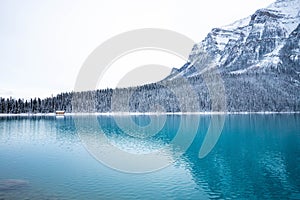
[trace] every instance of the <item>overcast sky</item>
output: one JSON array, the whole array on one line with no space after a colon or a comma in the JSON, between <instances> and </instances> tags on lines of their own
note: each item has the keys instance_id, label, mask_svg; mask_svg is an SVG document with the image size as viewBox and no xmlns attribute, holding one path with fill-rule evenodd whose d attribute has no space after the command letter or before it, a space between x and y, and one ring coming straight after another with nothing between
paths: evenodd
<instances>
[{"instance_id":1,"label":"overcast sky","mask_svg":"<svg viewBox=\"0 0 300 200\"><path fill-rule=\"evenodd\" d=\"M229 24L239 19L246 17L259 8L265 7L274 1L272 0L187 0L182 1L170 0L109 0L105 1L79 0L17 0L0 0L0 70L0 96L5 97L11 96L15 97L48 96L64 91L72 91L79 70L84 61L91 52L104 41L122 32L140 28L161 28L173 30L185 35L196 41L200 42L212 28ZM172 65L178 67L176 63Z\"/></svg>"}]
</instances>

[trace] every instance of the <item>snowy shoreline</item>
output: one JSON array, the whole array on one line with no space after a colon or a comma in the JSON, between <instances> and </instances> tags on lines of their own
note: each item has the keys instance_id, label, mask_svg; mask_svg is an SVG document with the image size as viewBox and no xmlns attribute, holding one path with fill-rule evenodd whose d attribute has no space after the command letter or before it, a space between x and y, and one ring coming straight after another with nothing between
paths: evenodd
<instances>
[{"instance_id":1,"label":"snowy shoreline","mask_svg":"<svg viewBox=\"0 0 300 200\"><path fill-rule=\"evenodd\" d=\"M239 115L260 114L300 114L300 112L294 112L296 111L290 112L274 112L269 111L265 112L147 112L143 113L135 112L124 112L104 113L64 113L66 114L61 116L130 116L149 115L228 115L226 114L233 115ZM0 113L0 117L19 116L25 117L36 116L54 116L52 117L58 116L54 113L30 113L10 114L6 114ZM57 115L60 116L62 115Z\"/></svg>"}]
</instances>

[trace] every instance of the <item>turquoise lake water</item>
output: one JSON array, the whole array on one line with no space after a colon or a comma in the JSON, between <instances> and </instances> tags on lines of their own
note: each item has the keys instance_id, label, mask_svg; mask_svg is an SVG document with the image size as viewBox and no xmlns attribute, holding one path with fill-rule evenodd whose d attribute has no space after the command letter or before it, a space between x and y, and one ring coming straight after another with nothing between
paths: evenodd
<instances>
[{"instance_id":1,"label":"turquoise lake water","mask_svg":"<svg viewBox=\"0 0 300 200\"><path fill-rule=\"evenodd\" d=\"M249 115L227 115L221 134L210 152L204 158L199 158L199 150L203 144L212 116L204 115L181 115L151 116L160 126L159 122L165 120L161 129L155 130L156 134L147 135L147 125L152 122L150 116L123 116L116 119L111 116L87 116L75 117L67 116L62 118L50 117L0 117L0 199L300 199L300 114L253 114ZM163 155L168 156L173 162L161 169L146 173L125 173L98 160L88 151L86 143L82 141L86 136L98 134L98 129L88 123L96 120L109 142L123 151L133 154L146 154L153 151L157 151L172 142L181 127L187 138L191 136L195 123L199 126L186 150L178 154L176 148L168 148L168 152ZM128 119L132 120L137 126L145 128L136 130L134 126L126 127L126 123ZM120 127L116 122L121 120L125 123L125 127ZM134 166L135 162L129 163Z\"/></svg>"}]
</instances>

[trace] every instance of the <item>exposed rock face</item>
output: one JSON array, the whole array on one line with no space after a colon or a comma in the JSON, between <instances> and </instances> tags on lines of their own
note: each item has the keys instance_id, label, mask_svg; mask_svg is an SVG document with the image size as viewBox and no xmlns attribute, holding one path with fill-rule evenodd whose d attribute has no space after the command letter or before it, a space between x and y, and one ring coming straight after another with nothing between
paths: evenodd
<instances>
[{"instance_id":1,"label":"exposed rock face","mask_svg":"<svg viewBox=\"0 0 300 200\"><path fill-rule=\"evenodd\" d=\"M215 28L208 34L204 40L194 46L189 57L189 62L180 69L174 70L167 80L173 80L179 76L183 76L189 79L200 79L203 74L210 70L217 69L222 75L226 89L227 106L229 111L300 111L300 5L300 0L279 0L266 8L257 10L253 15L238 21L230 25L219 28ZM214 61L208 66L204 66L202 61L198 62L203 58L203 54L210 54ZM198 90L205 90L199 81L193 81L193 83ZM200 97L206 94L199 91L200 99L208 97Z\"/></svg>"},{"instance_id":2,"label":"exposed rock face","mask_svg":"<svg viewBox=\"0 0 300 200\"><path fill-rule=\"evenodd\" d=\"M282 62L282 68L288 72L289 74L295 78L300 74L300 25L297 26L297 27L290 35L287 39L284 45L280 50L279 57Z\"/></svg>"},{"instance_id":3,"label":"exposed rock face","mask_svg":"<svg viewBox=\"0 0 300 200\"><path fill-rule=\"evenodd\" d=\"M214 54L216 58L215 62L216 66L220 68L222 72L229 73L243 73L257 71L261 72L282 70L278 68L282 63L281 49L285 47L285 53L298 54L294 56L296 60L299 53L296 42L300 40L297 37L299 30L298 26L300 22L300 0L291 0L287 1L278 1L266 8L257 10L254 14L244 19L238 21L228 26L213 29L202 42L194 46L189 59L192 64L199 56L199 48L203 46L207 52ZM291 48L293 42L293 52L287 52L288 48ZM289 47L285 46L290 45Z\"/></svg>"}]
</instances>

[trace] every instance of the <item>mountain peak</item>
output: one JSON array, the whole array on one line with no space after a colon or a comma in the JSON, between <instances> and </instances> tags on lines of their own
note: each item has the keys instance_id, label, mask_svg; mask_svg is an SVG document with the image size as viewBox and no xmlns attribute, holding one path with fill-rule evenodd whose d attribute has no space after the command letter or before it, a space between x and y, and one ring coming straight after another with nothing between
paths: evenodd
<instances>
[{"instance_id":1,"label":"mountain peak","mask_svg":"<svg viewBox=\"0 0 300 200\"><path fill-rule=\"evenodd\" d=\"M189 63L194 63L193 68L201 69L192 73L188 70L192 67L187 67L183 70L179 70L181 74L184 74L189 77L198 75L205 71L202 66L197 66L197 59L202 55L202 49L211 54L215 58L214 63L214 67L218 67L222 73L240 74L241 73L266 73L270 71L281 71L288 66L285 66L282 60L281 49L287 45L288 38L291 37L291 33L295 31L300 22L300 0L278 0L266 8L258 9L255 13L248 17L237 21L229 25L212 29L210 33L209 32L204 40L194 46L189 57ZM294 58L298 43L294 41L294 40L293 52Z\"/></svg>"},{"instance_id":2,"label":"mountain peak","mask_svg":"<svg viewBox=\"0 0 300 200\"><path fill-rule=\"evenodd\" d=\"M199 94L200 102L207 102L199 104L205 107L210 96L207 86L215 87L219 87L214 81L206 83L205 77L209 76L211 72L219 71L225 87L228 110L233 111L295 111L300 109L300 34L300 0L278 0L269 6L258 10L250 16L223 27L212 29L200 43L194 45L189 57L189 61L181 68L177 70L173 70L172 73L166 80L177 82L176 78L182 76L188 79Z\"/></svg>"}]
</instances>

